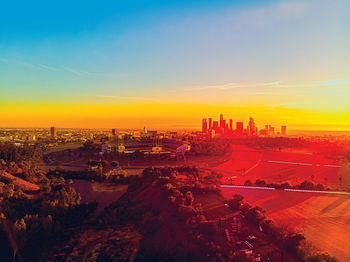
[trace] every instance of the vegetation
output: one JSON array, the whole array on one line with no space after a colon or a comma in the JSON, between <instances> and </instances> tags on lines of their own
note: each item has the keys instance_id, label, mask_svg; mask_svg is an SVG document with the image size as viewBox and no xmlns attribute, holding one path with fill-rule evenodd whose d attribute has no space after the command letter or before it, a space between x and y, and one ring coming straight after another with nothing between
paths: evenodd
<instances>
[{"instance_id":1,"label":"vegetation","mask_svg":"<svg viewBox=\"0 0 350 262\"><path fill-rule=\"evenodd\" d=\"M206 155L211 156L224 154L228 152L229 150L229 143L227 143L227 141L220 140L217 140L213 141L201 141L196 143L192 143L191 146L190 154L197 155L195 156L202 155Z\"/></svg>"},{"instance_id":2,"label":"vegetation","mask_svg":"<svg viewBox=\"0 0 350 262\"><path fill-rule=\"evenodd\" d=\"M244 184L246 186L250 186L267 187L279 189L292 189L309 190L324 191L329 189L322 184L314 184L313 182L306 180L299 184L293 186L286 182L284 183L266 183L266 181L259 179L257 179L254 183L250 180L246 180Z\"/></svg>"},{"instance_id":3,"label":"vegetation","mask_svg":"<svg viewBox=\"0 0 350 262\"><path fill-rule=\"evenodd\" d=\"M96 203L86 204L80 204L80 196L73 188L69 187L63 177L51 177L46 175L42 168L42 164L41 156L35 146L15 146L8 143L0 144L0 153L2 160L0 160L1 168L2 172L11 173L14 179L23 179L23 181L32 183L40 188L40 192L33 195L29 195L21 190L20 186L12 181L3 180L0 184L0 215L1 219L0 230L1 261L11 261L15 250L18 257L22 257L24 261L39 261L43 253L53 245L54 245L67 236L68 229L80 227L93 213L96 207Z\"/></svg>"},{"instance_id":4,"label":"vegetation","mask_svg":"<svg viewBox=\"0 0 350 262\"><path fill-rule=\"evenodd\" d=\"M233 198L228 200L229 206L232 210L236 211L239 210L245 218L247 222L266 233L269 236L283 249L287 251L290 255L299 261L311 262L315 261L316 262L330 261L335 262L339 260L331 256L327 253L321 253L311 254L305 249L304 249L302 244L306 239L304 235L297 232L287 231L280 227L276 226L274 222L266 217L265 211L259 206L253 207L248 203L244 201L244 197L240 195L234 195Z\"/></svg>"}]
</instances>

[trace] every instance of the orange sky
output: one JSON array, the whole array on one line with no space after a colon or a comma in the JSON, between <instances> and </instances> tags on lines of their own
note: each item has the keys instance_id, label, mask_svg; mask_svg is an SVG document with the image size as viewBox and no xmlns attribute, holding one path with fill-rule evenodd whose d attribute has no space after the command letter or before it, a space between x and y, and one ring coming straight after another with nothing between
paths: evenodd
<instances>
[{"instance_id":1,"label":"orange sky","mask_svg":"<svg viewBox=\"0 0 350 262\"><path fill-rule=\"evenodd\" d=\"M277 128L281 125L287 125L289 130L294 129L325 130L350 130L350 112L337 113L327 112L322 112L304 109L293 109L279 106L273 107L259 106L255 107L251 106L242 106L238 107L228 106L202 105L176 104L132 104L116 106L114 105L85 105L63 104L25 103L1 103L0 107L1 111L6 113L0 115L0 122L2 127L43 127L54 126L67 128L71 127L84 128L142 128L146 126L150 129L199 129L201 125L201 119L207 117L218 118L220 113L223 113L226 119L232 118L235 121L242 121L247 123L249 117L253 117L259 127L264 127L265 124L271 124Z\"/></svg>"}]
</instances>

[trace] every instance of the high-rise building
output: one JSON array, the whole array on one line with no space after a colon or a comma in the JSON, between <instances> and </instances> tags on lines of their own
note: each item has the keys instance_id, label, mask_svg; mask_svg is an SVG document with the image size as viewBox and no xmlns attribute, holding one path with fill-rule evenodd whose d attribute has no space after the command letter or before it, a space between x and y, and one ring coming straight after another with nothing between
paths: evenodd
<instances>
[{"instance_id":1,"label":"high-rise building","mask_svg":"<svg viewBox=\"0 0 350 262\"><path fill-rule=\"evenodd\" d=\"M256 131L254 119L253 118L249 118L248 131L248 132L250 136L254 136Z\"/></svg>"},{"instance_id":2,"label":"high-rise building","mask_svg":"<svg viewBox=\"0 0 350 262\"><path fill-rule=\"evenodd\" d=\"M219 129L219 125L218 121L213 121L213 129L217 132Z\"/></svg>"},{"instance_id":3,"label":"high-rise building","mask_svg":"<svg viewBox=\"0 0 350 262\"><path fill-rule=\"evenodd\" d=\"M212 122L212 118L207 119L209 120L209 125L208 129L211 130L209 129L213 129Z\"/></svg>"},{"instance_id":4,"label":"high-rise building","mask_svg":"<svg viewBox=\"0 0 350 262\"><path fill-rule=\"evenodd\" d=\"M112 129L112 134L113 136L117 135L117 131L114 127L114 129Z\"/></svg>"},{"instance_id":5,"label":"high-rise building","mask_svg":"<svg viewBox=\"0 0 350 262\"><path fill-rule=\"evenodd\" d=\"M218 127L223 128L225 127L224 119L223 118L223 114L220 114L220 123L219 121L220 126Z\"/></svg>"},{"instance_id":6,"label":"high-rise building","mask_svg":"<svg viewBox=\"0 0 350 262\"><path fill-rule=\"evenodd\" d=\"M52 127L54 126L50 127L50 136L52 137L56 137L57 134L56 127Z\"/></svg>"},{"instance_id":7,"label":"high-rise building","mask_svg":"<svg viewBox=\"0 0 350 262\"><path fill-rule=\"evenodd\" d=\"M202 132L205 133L208 131L207 119L205 118L203 119L202 120Z\"/></svg>"},{"instance_id":8,"label":"high-rise building","mask_svg":"<svg viewBox=\"0 0 350 262\"><path fill-rule=\"evenodd\" d=\"M229 121L229 129L232 130L233 130L233 121L231 118Z\"/></svg>"},{"instance_id":9,"label":"high-rise building","mask_svg":"<svg viewBox=\"0 0 350 262\"><path fill-rule=\"evenodd\" d=\"M239 135L242 135L243 134L244 124L243 122L236 122L236 130Z\"/></svg>"},{"instance_id":10,"label":"high-rise building","mask_svg":"<svg viewBox=\"0 0 350 262\"><path fill-rule=\"evenodd\" d=\"M282 136L286 136L287 135L286 126L281 126L281 134Z\"/></svg>"}]
</instances>

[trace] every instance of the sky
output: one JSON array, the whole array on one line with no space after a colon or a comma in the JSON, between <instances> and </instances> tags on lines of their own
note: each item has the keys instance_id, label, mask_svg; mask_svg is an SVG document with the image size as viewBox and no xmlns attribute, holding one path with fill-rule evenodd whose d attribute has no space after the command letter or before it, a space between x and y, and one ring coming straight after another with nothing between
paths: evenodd
<instances>
[{"instance_id":1,"label":"sky","mask_svg":"<svg viewBox=\"0 0 350 262\"><path fill-rule=\"evenodd\" d=\"M247 122L249 117L254 117L259 127L266 124L287 125L289 129L332 130L350 130L350 0L225 1L143 0L116 1L5 1L0 10L0 127L44 127L53 125L58 127L119 128L148 128L169 129L200 128L202 117L218 117L220 113L237 121Z\"/></svg>"}]
</instances>

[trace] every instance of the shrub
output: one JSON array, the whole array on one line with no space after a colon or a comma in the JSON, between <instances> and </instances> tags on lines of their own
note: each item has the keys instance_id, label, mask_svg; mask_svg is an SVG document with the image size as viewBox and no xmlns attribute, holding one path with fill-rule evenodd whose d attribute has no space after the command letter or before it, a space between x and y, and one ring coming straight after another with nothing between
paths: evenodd
<instances>
[{"instance_id":1,"label":"shrub","mask_svg":"<svg viewBox=\"0 0 350 262\"><path fill-rule=\"evenodd\" d=\"M228 199L228 204L231 209L235 211L238 211L240 208L242 204L242 202L244 198L243 196L236 194L229 200Z\"/></svg>"},{"instance_id":2,"label":"shrub","mask_svg":"<svg viewBox=\"0 0 350 262\"><path fill-rule=\"evenodd\" d=\"M285 189L289 189L293 187L287 182L286 182L282 184L281 183L281 188Z\"/></svg>"},{"instance_id":3,"label":"shrub","mask_svg":"<svg viewBox=\"0 0 350 262\"><path fill-rule=\"evenodd\" d=\"M246 186L253 186L254 184L250 181L252 180L246 180L244 184Z\"/></svg>"},{"instance_id":4,"label":"shrub","mask_svg":"<svg viewBox=\"0 0 350 262\"><path fill-rule=\"evenodd\" d=\"M317 184L315 188L317 190L321 191L325 190L325 187L321 184Z\"/></svg>"},{"instance_id":5,"label":"shrub","mask_svg":"<svg viewBox=\"0 0 350 262\"><path fill-rule=\"evenodd\" d=\"M194 199L193 195L191 191L187 191L189 192L186 192L185 199L185 205L190 206L192 206Z\"/></svg>"},{"instance_id":6,"label":"shrub","mask_svg":"<svg viewBox=\"0 0 350 262\"><path fill-rule=\"evenodd\" d=\"M289 251L293 254L297 254L298 252L299 247L301 243L301 241L305 240L305 236L303 234L299 233L289 233L285 239L284 242L286 249Z\"/></svg>"},{"instance_id":7,"label":"shrub","mask_svg":"<svg viewBox=\"0 0 350 262\"><path fill-rule=\"evenodd\" d=\"M246 216L247 221L251 223L256 225L260 225L262 221L266 218L265 213L265 211L260 207L253 207L255 208L251 208L247 211Z\"/></svg>"},{"instance_id":8,"label":"shrub","mask_svg":"<svg viewBox=\"0 0 350 262\"><path fill-rule=\"evenodd\" d=\"M300 185L300 187L299 185L300 189L307 190L314 190L315 188L314 184L312 182L305 180L307 181L303 181Z\"/></svg>"},{"instance_id":9,"label":"shrub","mask_svg":"<svg viewBox=\"0 0 350 262\"><path fill-rule=\"evenodd\" d=\"M266 186L266 182L263 180L257 179L255 183L257 186L261 187L265 187Z\"/></svg>"}]
</instances>

